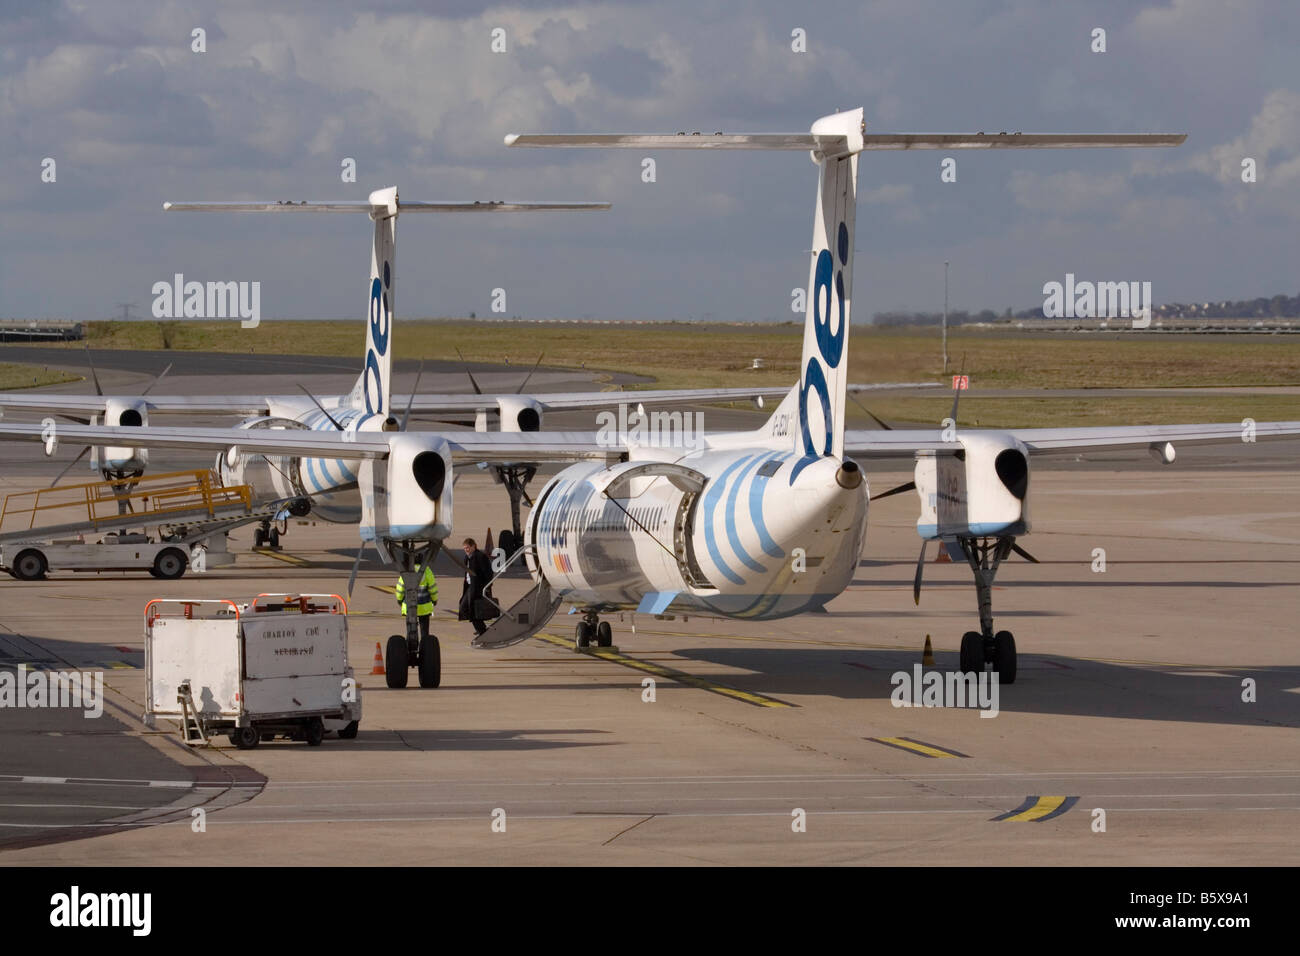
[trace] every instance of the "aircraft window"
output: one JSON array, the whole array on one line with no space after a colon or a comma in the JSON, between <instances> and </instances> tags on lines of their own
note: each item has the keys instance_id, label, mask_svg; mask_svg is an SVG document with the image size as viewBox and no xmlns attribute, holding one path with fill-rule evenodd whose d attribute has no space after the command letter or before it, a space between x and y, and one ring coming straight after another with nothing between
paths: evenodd
<instances>
[{"instance_id":1,"label":"aircraft window","mask_svg":"<svg viewBox=\"0 0 1300 956\"><path fill-rule=\"evenodd\" d=\"M780 469L782 463L778 460L771 460L764 463L757 471L757 476L768 477L773 477Z\"/></svg>"}]
</instances>

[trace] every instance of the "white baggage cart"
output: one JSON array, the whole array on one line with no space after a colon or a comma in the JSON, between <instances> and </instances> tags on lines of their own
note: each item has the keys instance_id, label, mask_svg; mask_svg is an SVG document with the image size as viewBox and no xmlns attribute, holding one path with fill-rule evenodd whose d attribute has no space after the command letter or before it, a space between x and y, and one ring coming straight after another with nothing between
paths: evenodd
<instances>
[{"instance_id":1,"label":"white baggage cart","mask_svg":"<svg viewBox=\"0 0 1300 956\"><path fill-rule=\"evenodd\" d=\"M261 594L243 608L228 600L160 599L149 602L144 616L147 694L145 724L154 727L158 718L178 720L186 744L206 744L214 733L226 733L233 744L247 750L280 734L318 746L329 729L343 738L355 738L361 715L360 692L347 658L347 603L338 595L300 594Z\"/></svg>"}]
</instances>

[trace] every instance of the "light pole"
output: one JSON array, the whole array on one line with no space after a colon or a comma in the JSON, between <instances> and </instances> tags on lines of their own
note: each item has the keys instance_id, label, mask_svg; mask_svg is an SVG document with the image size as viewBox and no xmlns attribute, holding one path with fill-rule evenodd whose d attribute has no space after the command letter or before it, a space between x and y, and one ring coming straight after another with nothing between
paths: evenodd
<instances>
[{"instance_id":1,"label":"light pole","mask_svg":"<svg viewBox=\"0 0 1300 956\"><path fill-rule=\"evenodd\" d=\"M942 321L942 342L943 364L943 372L946 377L948 370L947 331L948 299L948 272L949 262L945 260L944 265L945 269L944 274L945 291Z\"/></svg>"}]
</instances>

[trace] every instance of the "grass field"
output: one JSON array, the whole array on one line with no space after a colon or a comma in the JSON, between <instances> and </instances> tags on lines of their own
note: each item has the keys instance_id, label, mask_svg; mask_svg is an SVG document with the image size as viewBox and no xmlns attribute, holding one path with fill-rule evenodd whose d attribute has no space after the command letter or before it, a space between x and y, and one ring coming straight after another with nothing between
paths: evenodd
<instances>
[{"instance_id":1,"label":"grass field","mask_svg":"<svg viewBox=\"0 0 1300 956\"><path fill-rule=\"evenodd\" d=\"M48 385L79 380L79 376L37 366L6 363L0 363L0 390L7 390Z\"/></svg>"},{"instance_id":2,"label":"grass field","mask_svg":"<svg viewBox=\"0 0 1300 956\"><path fill-rule=\"evenodd\" d=\"M1128 423L1147 424L1197 420L1300 419L1300 396L1221 396L1065 400L1053 398L979 399L980 388L1089 388L1300 385L1300 336L1047 336L956 329L949 334L950 373L964 366L974 389L961 403L961 423L987 426ZM638 373L650 377L657 388L793 384L798 375L803 327L794 324L730 325L682 323L628 324L505 322L461 320L403 320L395 327L396 356L403 358L452 358L458 348L468 361L530 364L543 352L545 365ZM236 321L88 322L88 344L94 348L161 349L327 355L361 358L363 328L358 321L264 321L257 329L243 330ZM851 382L943 381L937 332L865 327L853 329L849 358ZM928 399L871 398L868 406L885 420L934 422L946 415L950 398ZM852 421L869 421L851 403ZM765 369L751 370L752 359L763 358Z\"/></svg>"}]
</instances>

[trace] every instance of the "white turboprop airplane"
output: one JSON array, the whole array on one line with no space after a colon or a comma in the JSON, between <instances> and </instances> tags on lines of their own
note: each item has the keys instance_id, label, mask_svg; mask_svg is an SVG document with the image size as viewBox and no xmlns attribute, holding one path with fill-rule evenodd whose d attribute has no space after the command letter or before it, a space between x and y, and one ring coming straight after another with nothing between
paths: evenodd
<instances>
[{"instance_id":1,"label":"white turboprop airplane","mask_svg":"<svg viewBox=\"0 0 1300 956\"><path fill-rule=\"evenodd\" d=\"M147 428L134 437L149 446L237 451L271 455L359 460L363 539L410 571L451 533L453 463L501 460L570 461L542 490L528 520L522 553L537 586L475 643L493 648L522 640L544 625L563 599L582 611L576 641L610 644L610 627L599 615L619 608L659 614L673 608L752 621L779 618L821 608L848 587L860 559L868 520L868 485L856 458L915 456L920 534L964 555L975 572L982 630L967 632L962 641L961 667L974 672L991 663L1005 683L1016 679L1016 644L1009 632L992 630L991 589L995 571L1028 530L1030 456L1115 448L1158 449L1171 462L1173 442L1204 443L1241 441L1240 424L986 430L845 431L844 421L858 154L865 149L1178 145L1183 137L1101 136L867 135L860 109L821 118L808 134L707 137L511 136L506 143L525 145L808 149L819 171L801 377L762 428L704 436L704 448L645 447L584 432L385 433L377 416L342 431ZM125 429L61 425L59 440L90 443L119 439ZM1257 439L1300 435L1300 422L1257 423ZM42 439L40 426L0 423L0 438ZM532 600L527 620L515 612Z\"/></svg>"}]
</instances>

